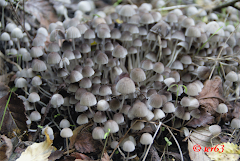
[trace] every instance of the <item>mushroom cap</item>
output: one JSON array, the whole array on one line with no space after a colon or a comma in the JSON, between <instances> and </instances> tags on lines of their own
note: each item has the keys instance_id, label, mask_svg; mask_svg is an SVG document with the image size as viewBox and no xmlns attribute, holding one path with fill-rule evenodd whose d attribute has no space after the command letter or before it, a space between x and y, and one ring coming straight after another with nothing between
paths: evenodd
<instances>
[{"instance_id":1,"label":"mushroom cap","mask_svg":"<svg viewBox=\"0 0 240 161\"><path fill-rule=\"evenodd\" d=\"M76 122L80 125L88 123L88 118L86 114L82 114L80 115L79 115Z\"/></svg>"},{"instance_id":2,"label":"mushroom cap","mask_svg":"<svg viewBox=\"0 0 240 161\"><path fill-rule=\"evenodd\" d=\"M66 38L68 39L72 39L81 37L81 35L78 29L79 28L77 28L73 26L69 27L66 31Z\"/></svg>"},{"instance_id":3,"label":"mushroom cap","mask_svg":"<svg viewBox=\"0 0 240 161\"><path fill-rule=\"evenodd\" d=\"M122 94L127 94L134 93L135 91L135 85L132 79L128 78L129 77L125 77L121 79L117 82L116 86L117 92L121 93Z\"/></svg>"},{"instance_id":4,"label":"mushroom cap","mask_svg":"<svg viewBox=\"0 0 240 161\"><path fill-rule=\"evenodd\" d=\"M217 108L216 111L219 113L227 113L228 112L228 108L226 104L222 103L220 103Z\"/></svg>"},{"instance_id":5,"label":"mushroom cap","mask_svg":"<svg viewBox=\"0 0 240 161\"><path fill-rule=\"evenodd\" d=\"M175 107L173 103L169 102L165 103L163 106L163 110L162 108L163 112L167 113L171 113L175 112Z\"/></svg>"},{"instance_id":6,"label":"mushroom cap","mask_svg":"<svg viewBox=\"0 0 240 161\"><path fill-rule=\"evenodd\" d=\"M104 127L104 131L107 132L108 132L108 129L110 129L110 133L115 133L119 131L119 127L117 123L113 120L109 120L105 123Z\"/></svg>"},{"instance_id":7,"label":"mushroom cap","mask_svg":"<svg viewBox=\"0 0 240 161\"><path fill-rule=\"evenodd\" d=\"M124 122L124 117L122 113L116 113L115 115L114 113L113 120L115 121L119 124L125 123Z\"/></svg>"},{"instance_id":8,"label":"mushroom cap","mask_svg":"<svg viewBox=\"0 0 240 161\"><path fill-rule=\"evenodd\" d=\"M73 131L69 128L63 128L60 133L60 136L64 138L68 138L72 136L73 135Z\"/></svg>"},{"instance_id":9,"label":"mushroom cap","mask_svg":"<svg viewBox=\"0 0 240 161\"><path fill-rule=\"evenodd\" d=\"M59 127L62 128L70 127L70 122L66 119L62 119L60 122Z\"/></svg>"},{"instance_id":10,"label":"mushroom cap","mask_svg":"<svg viewBox=\"0 0 240 161\"><path fill-rule=\"evenodd\" d=\"M32 62L32 70L37 72L41 72L46 70L47 68L46 64L42 61L38 59L34 59Z\"/></svg>"},{"instance_id":11,"label":"mushroom cap","mask_svg":"<svg viewBox=\"0 0 240 161\"><path fill-rule=\"evenodd\" d=\"M186 94L190 96L196 96L200 93L199 92L197 84L193 83L191 83L186 86L187 88L187 93L185 89L185 92Z\"/></svg>"},{"instance_id":12,"label":"mushroom cap","mask_svg":"<svg viewBox=\"0 0 240 161\"><path fill-rule=\"evenodd\" d=\"M80 99L80 104L84 106L94 106L97 102L96 98L93 94L89 92L85 92Z\"/></svg>"},{"instance_id":13,"label":"mushroom cap","mask_svg":"<svg viewBox=\"0 0 240 161\"><path fill-rule=\"evenodd\" d=\"M64 102L64 100L61 94L54 94L51 99L50 103L55 106L60 107Z\"/></svg>"},{"instance_id":14,"label":"mushroom cap","mask_svg":"<svg viewBox=\"0 0 240 161\"><path fill-rule=\"evenodd\" d=\"M17 80L15 81L15 85L18 89L19 88L27 87L27 83L26 79L22 78L17 78Z\"/></svg>"},{"instance_id":15,"label":"mushroom cap","mask_svg":"<svg viewBox=\"0 0 240 161\"><path fill-rule=\"evenodd\" d=\"M232 82L234 82L238 81L238 76L236 72L232 71L230 72L226 75L226 80L228 80Z\"/></svg>"},{"instance_id":16,"label":"mushroom cap","mask_svg":"<svg viewBox=\"0 0 240 161\"><path fill-rule=\"evenodd\" d=\"M126 49L120 45L116 45L118 46L115 46L114 51L113 49L112 55L117 58L122 58L126 57L127 53L127 49Z\"/></svg>"},{"instance_id":17,"label":"mushroom cap","mask_svg":"<svg viewBox=\"0 0 240 161\"><path fill-rule=\"evenodd\" d=\"M154 108L160 108L162 105L162 99L160 95L158 94L152 94L149 98L148 102L149 104L150 105Z\"/></svg>"},{"instance_id":18,"label":"mushroom cap","mask_svg":"<svg viewBox=\"0 0 240 161\"><path fill-rule=\"evenodd\" d=\"M210 127L209 125L209 130L212 134L214 136L219 135L217 134L221 133L221 127L218 125L211 125Z\"/></svg>"},{"instance_id":19,"label":"mushroom cap","mask_svg":"<svg viewBox=\"0 0 240 161\"><path fill-rule=\"evenodd\" d=\"M92 132L92 135L93 139L100 140L100 139L104 139L104 137L105 133L103 128L101 127L95 127Z\"/></svg>"},{"instance_id":20,"label":"mushroom cap","mask_svg":"<svg viewBox=\"0 0 240 161\"><path fill-rule=\"evenodd\" d=\"M131 152L135 150L135 146L133 142L129 140L127 141L125 141L123 145L123 150L126 152Z\"/></svg>"},{"instance_id":21,"label":"mushroom cap","mask_svg":"<svg viewBox=\"0 0 240 161\"><path fill-rule=\"evenodd\" d=\"M93 119L95 123L103 123L107 121L107 118L104 112L99 111L94 114L94 118Z\"/></svg>"},{"instance_id":22,"label":"mushroom cap","mask_svg":"<svg viewBox=\"0 0 240 161\"><path fill-rule=\"evenodd\" d=\"M145 72L140 68L135 68L131 70L130 77L134 82L141 82L145 80L146 78Z\"/></svg>"},{"instance_id":23,"label":"mushroom cap","mask_svg":"<svg viewBox=\"0 0 240 161\"><path fill-rule=\"evenodd\" d=\"M39 121L41 119L41 115L38 111L34 111L32 112L31 112L30 116L30 120L33 121Z\"/></svg>"},{"instance_id":24,"label":"mushroom cap","mask_svg":"<svg viewBox=\"0 0 240 161\"><path fill-rule=\"evenodd\" d=\"M240 119L236 118L235 118L233 119L232 119L231 123L231 127L234 128L239 129L240 127Z\"/></svg>"},{"instance_id":25,"label":"mushroom cap","mask_svg":"<svg viewBox=\"0 0 240 161\"><path fill-rule=\"evenodd\" d=\"M134 15L135 13L136 15L136 12L132 6L133 5L124 5L124 7L123 5L119 11L119 15L127 17L130 17Z\"/></svg>"},{"instance_id":26,"label":"mushroom cap","mask_svg":"<svg viewBox=\"0 0 240 161\"><path fill-rule=\"evenodd\" d=\"M157 120L164 118L166 116L164 112L160 109L154 109L154 118L153 119L154 121Z\"/></svg>"},{"instance_id":27,"label":"mushroom cap","mask_svg":"<svg viewBox=\"0 0 240 161\"><path fill-rule=\"evenodd\" d=\"M143 102L137 101L139 102L134 103L133 107L129 110L128 117L131 116L133 116L133 118L138 117L145 117L148 113L148 109L146 105L146 104L143 103Z\"/></svg>"},{"instance_id":28,"label":"mushroom cap","mask_svg":"<svg viewBox=\"0 0 240 161\"><path fill-rule=\"evenodd\" d=\"M37 94L39 93L33 92L31 93L30 93L28 97L28 101L32 103L39 101L40 101L40 96Z\"/></svg>"},{"instance_id":29,"label":"mushroom cap","mask_svg":"<svg viewBox=\"0 0 240 161\"><path fill-rule=\"evenodd\" d=\"M109 107L109 103L105 100L104 99L99 101L98 100L97 106L97 110L102 111L106 111Z\"/></svg>"},{"instance_id":30,"label":"mushroom cap","mask_svg":"<svg viewBox=\"0 0 240 161\"><path fill-rule=\"evenodd\" d=\"M140 139L140 143L144 145L148 145L153 143L153 138L151 134L147 133L143 133Z\"/></svg>"}]
</instances>

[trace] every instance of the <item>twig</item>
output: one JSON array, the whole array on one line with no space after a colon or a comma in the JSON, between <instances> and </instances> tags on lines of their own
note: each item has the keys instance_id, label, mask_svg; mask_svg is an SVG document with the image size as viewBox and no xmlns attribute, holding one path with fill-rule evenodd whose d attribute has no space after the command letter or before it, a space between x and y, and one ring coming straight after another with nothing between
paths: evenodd
<instances>
[{"instance_id":1,"label":"twig","mask_svg":"<svg viewBox=\"0 0 240 161\"><path fill-rule=\"evenodd\" d=\"M240 23L238 23L238 24L235 28L235 29L229 36L224 43L226 44L229 39L236 31L236 30L238 27ZM215 65L216 66L218 61L215 61L215 63L209 76L209 78L210 80L215 69ZM222 46L221 49L216 59L219 59L221 55L224 48Z\"/></svg>"},{"instance_id":2,"label":"twig","mask_svg":"<svg viewBox=\"0 0 240 161\"><path fill-rule=\"evenodd\" d=\"M0 50L0 57L7 61L8 62L16 66L19 70L20 71L23 69L16 63L5 57L5 56Z\"/></svg>"},{"instance_id":3,"label":"twig","mask_svg":"<svg viewBox=\"0 0 240 161\"><path fill-rule=\"evenodd\" d=\"M165 126L168 130L170 134L171 134L177 145L180 153L181 159L181 161L183 161L183 156L180 145L179 144L175 137L171 131L167 126ZM163 125L164 125L164 124L163 123Z\"/></svg>"},{"instance_id":4,"label":"twig","mask_svg":"<svg viewBox=\"0 0 240 161\"><path fill-rule=\"evenodd\" d=\"M115 151L120 144L126 136L128 133L138 120L137 119L127 131L123 137L121 139L118 144L113 151L109 158L111 158L113 155Z\"/></svg>"},{"instance_id":5,"label":"twig","mask_svg":"<svg viewBox=\"0 0 240 161\"><path fill-rule=\"evenodd\" d=\"M186 8L192 6L199 6L197 4L194 4L190 5L180 5L168 7L160 8L156 10L158 11L166 11L176 9Z\"/></svg>"},{"instance_id":6,"label":"twig","mask_svg":"<svg viewBox=\"0 0 240 161\"><path fill-rule=\"evenodd\" d=\"M163 123L159 121L159 124L154 134L153 139L154 140L162 124ZM144 157L142 161L145 161L146 158L152 144L152 142L148 147L148 148Z\"/></svg>"},{"instance_id":7,"label":"twig","mask_svg":"<svg viewBox=\"0 0 240 161\"><path fill-rule=\"evenodd\" d=\"M223 8L234 5L234 3L238 2L240 0L234 0L227 2L223 4L213 8L212 10L214 11L221 10Z\"/></svg>"}]
</instances>

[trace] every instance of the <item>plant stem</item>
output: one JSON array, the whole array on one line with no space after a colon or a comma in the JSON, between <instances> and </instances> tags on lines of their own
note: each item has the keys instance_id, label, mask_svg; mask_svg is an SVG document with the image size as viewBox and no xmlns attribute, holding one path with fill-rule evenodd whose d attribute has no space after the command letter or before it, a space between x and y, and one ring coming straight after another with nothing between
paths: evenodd
<instances>
[{"instance_id":1,"label":"plant stem","mask_svg":"<svg viewBox=\"0 0 240 161\"><path fill-rule=\"evenodd\" d=\"M2 126L6 112L8 106L10 101L11 97L13 91L11 91L8 98L7 102L5 106L4 112L2 118L0 126L0 132L2 127Z\"/></svg>"}]
</instances>

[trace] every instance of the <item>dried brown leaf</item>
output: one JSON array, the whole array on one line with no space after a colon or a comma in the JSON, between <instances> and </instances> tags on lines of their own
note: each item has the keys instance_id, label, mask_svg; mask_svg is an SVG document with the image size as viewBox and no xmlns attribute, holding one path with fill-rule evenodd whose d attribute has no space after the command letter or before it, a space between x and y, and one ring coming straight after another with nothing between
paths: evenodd
<instances>
[{"instance_id":1,"label":"dried brown leaf","mask_svg":"<svg viewBox=\"0 0 240 161\"><path fill-rule=\"evenodd\" d=\"M203 126L203 127L209 124L212 124L214 122L214 118L215 117L211 116L211 114L205 111L205 110L201 108L199 109L200 111L200 118L198 119L195 118L190 121L187 125L187 126L196 127L194 128L198 127Z\"/></svg>"},{"instance_id":2,"label":"dried brown leaf","mask_svg":"<svg viewBox=\"0 0 240 161\"><path fill-rule=\"evenodd\" d=\"M156 149L154 145L153 144L150 148L149 152L151 156L152 160L153 161L159 161L160 159L160 158Z\"/></svg>"},{"instance_id":3,"label":"dried brown leaf","mask_svg":"<svg viewBox=\"0 0 240 161\"><path fill-rule=\"evenodd\" d=\"M100 148L101 143L99 141L95 140L92 138L92 134L88 132L82 132L80 133L79 133L76 139L76 141L74 145L75 145L75 148L78 152L85 153L97 152Z\"/></svg>"},{"instance_id":4,"label":"dried brown leaf","mask_svg":"<svg viewBox=\"0 0 240 161\"><path fill-rule=\"evenodd\" d=\"M71 156L75 157L77 159L87 160L91 160L92 159L87 156L87 155L80 153L76 152L73 152L72 154L71 152Z\"/></svg>"},{"instance_id":5,"label":"dried brown leaf","mask_svg":"<svg viewBox=\"0 0 240 161\"><path fill-rule=\"evenodd\" d=\"M0 81L0 98L1 98L6 95L7 95L9 91L9 87L5 85L5 84Z\"/></svg>"},{"instance_id":6,"label":"dried brown leaf","mask_svg":"<svg viewBox=\"0 0 240 161\"><path fill-rule=\"evenodd\" d=\"M52 152L48 158L49 161L54 161L61 158L63 155L63 151L57 150L53 152Z\"/></svg>"},{"instance_id":7,"label":"dried brown leaf","mask_svg":"<svg viewBox=\"0 0 240 161\"><path fill-rule=\"evenodd\" d=\"M10 136L12 133L14 131L20 134L22 132L28 129L27 128L26 122L27 120L24 107L23 102L20 98L18 98L16 94L13 92L11 95L11 97L7 108L5 114L3 122L1 129L1 133ZM0 119L1 121L4 114L5 107L9 97L10 93L9 94L5 96L0 99Z\"/></svg>"},{"instance_id":8,"label":"dried brown leaf","mask_svg":"<svg viewBox=\"0 0 240 161\"><path fill-rule=\"evenodd\" d=\"M11 73L4 74L0 76L0 82L6 85L8 85L11 80L12 82L12 78L16 75L15 74L14 72L9 72Z\"/></svg>"},{"instance_id":9,"label":"dried brown leaf","mask_svg":"<svg viewBox=\"0 0 240 161\"><path fill-rule=\"evenodd\" d=\"M27 12L32 15L36 17L36 19L40 22L41 26L48 28L49 24L54 22L58 21L57 15L54 9L52 4L48 1L50 0L30 0L25 3L25 8L26 12Z\"/></svg>"},{"instance_id":10,"label":"dried brown leaf","mask_svg":"<svg viewBox=\"0 0 240 161\"><path fill-rule=\"evenodd\" d=\"M233 105L233 112L232 113L233 117L238 118L240 117L240 103L238 102L234 102Z\"/></svg>"},{"instance_id":11,"label":"dried brown leaf","mask_svg":"<svg viewBox=\"0 0 240 161\"><path fill-rule=\"evenodd\" d=\"M110 161L110 159L109 155L105 152L104 151L103 158L102 156L101 161Z\"/></svg>"},{"instance_id":12,"label":"dried brown leaf","mask_svg":"<svg viewBox=\"0 0 240 161\"><path fill-rule=\"evenodd\" d=\"M69 145L70 149L72 149L76 140L77 137L80 132L85 126L86 125L83 125L79 126L75 129L73 131L73 135L74 136L70 137L69 141L70 139L70 144Z\"/></svg>"},{"instance_id":13,"label":"dried brown leaf","mask_svg":"<svg viewBox=\"0 0 240 161\"><path fill-rule=\"evenodd\" d=\"M204 82L204 86L202 90L198 96L196 98L198 99L200 106L204 108L211 114L215 114L215 110L216 110L219 103L224 102L225 102L225 97L224 99L223 94L222 79L218 76L214 76L212 80L208 80Z\"/></svg>"},{"instance_id":14,"label":"dried brown leaf","mask_svg":"<svg viewBox=\"0 0 240 161\"><path fill-rule=\"evenodd\" d=\"M211 138L212 140L213 145L221 144L220 143L220 142L218 138L216 137L214 138L209 130L209 126L206 127L204 127L198 128L191 133L189 137L190 139L194 144L195 145L197 144L201 146L201 148L210 147L211 147Z\"/></svg>"},{"instance_id":15,"label":"dried brown leaf","mask_svg":"<svg viewBox=\"0 0 240 161\"><path fill-rule=\"evenodd\" d=\"M210 161L210 160L204 152L205 151L201 150L199 152L192 150L195 148L193 147L197 145L196 144L189 140L188 141L188 148L190 159L194 161Z\"/></svg>"},{"instance_id":16,"label":"dried brown leaf","mask_svg":"<svg viewBox=\"0 0 240 161\"><path fill-rule=\"evenodd\" d=\"M12 153L13 147L11 140L12 139L7 138L5 135L1 135L1 137L3 140L4 141L0 143L0 160L3 161L7 161L10 157Z\"/></svg>"}]
</instances>

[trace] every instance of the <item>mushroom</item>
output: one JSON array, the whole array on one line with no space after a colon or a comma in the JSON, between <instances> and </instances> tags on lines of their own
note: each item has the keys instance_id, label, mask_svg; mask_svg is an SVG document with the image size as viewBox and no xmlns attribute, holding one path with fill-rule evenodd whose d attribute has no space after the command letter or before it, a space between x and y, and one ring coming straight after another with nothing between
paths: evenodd
<instances>
[{"instance_id":1,"label":"mushroom","mask_svg":"<svg viewBox=\"0 0 240 161\"><path fill-rule=\"evenodd\" d=\"M60 133L60 135L61 137L66 139L67 153L68 156L69 154L68 139L69 138L72 136L73 136L73 131L69 128L65 127L67 128L63 128Z\"/></svg>"}]
</instances>

